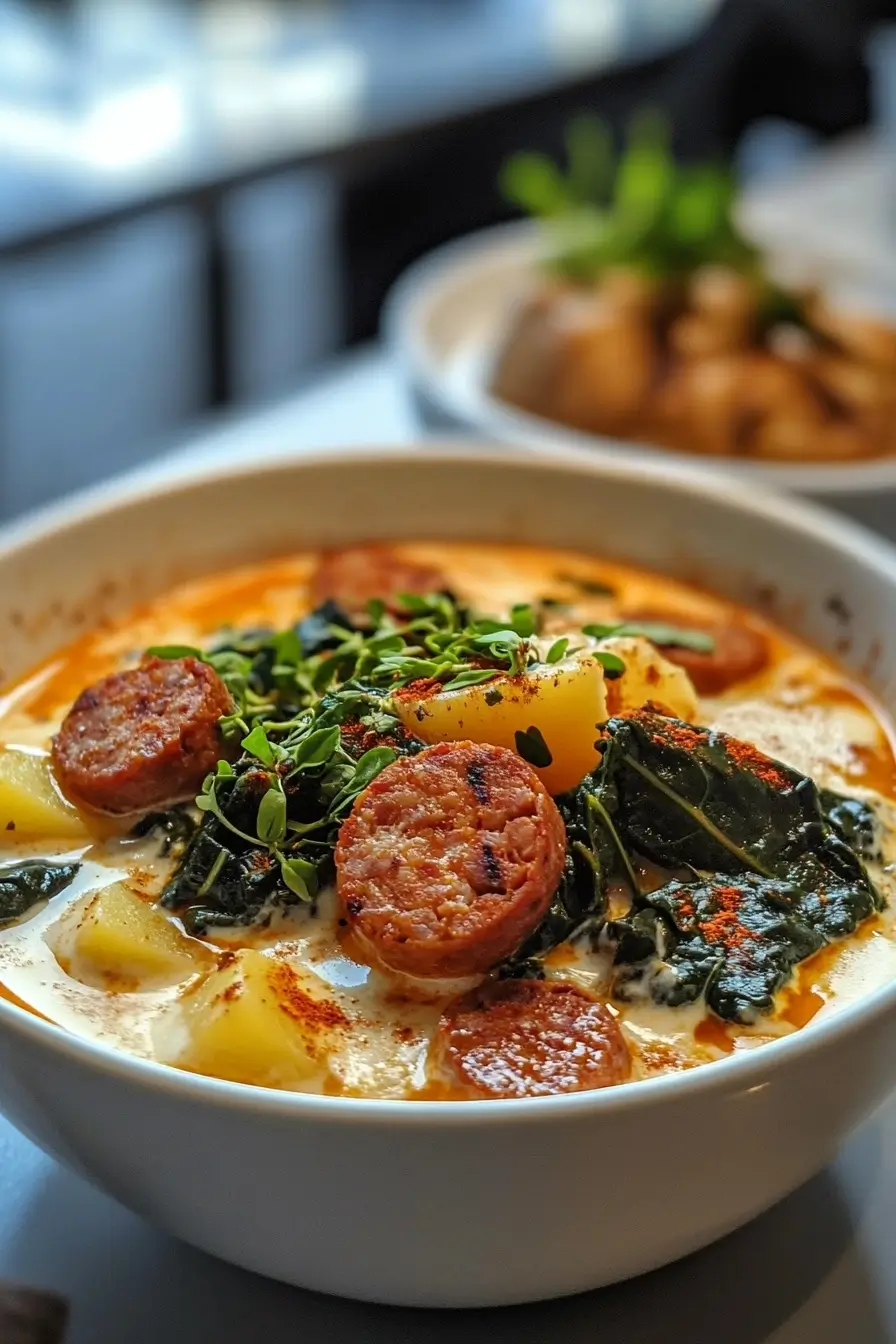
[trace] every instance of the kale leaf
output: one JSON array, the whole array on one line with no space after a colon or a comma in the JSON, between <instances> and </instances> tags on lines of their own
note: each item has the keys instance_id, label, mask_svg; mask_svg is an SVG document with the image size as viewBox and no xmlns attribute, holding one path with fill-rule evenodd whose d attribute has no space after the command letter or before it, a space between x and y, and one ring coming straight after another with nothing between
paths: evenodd
<instances>
[{"instance_id":1,"label":"kale leaf","mask_svg":"<svg viewBox=\"0 0 896 1344\"><path fill-rule=\"evenodd\" d=\"M785 984L794 965L830 941L846 936L883 904L856 850L876 844L872 813L834 794L821 795L813 781L734 738L644 711L607 722L601 763L592 786L625 847L668 869L690 869L694 881L673 881L651 893L638 893L631 914L611 927L617 963L641 968L620 973L617 984L625 994L639 978L659 1001L681 1004L705 994L708 1004L721 1018L748 1022L772 1008L774 994Z\"/></svg>"},{"instance_id":2,"label":"kale leaf","mask_svg":"<svg viewBox=\"0 0 896 1344\"><path fill-rule=\"evenodd\" d=\"M750 1023L774 1008L774 994L787 983L795 964L819 950L827 940L804 907L804 893L791 883L748 874L738 878L714 878L693 882L674 881L644 897L645 910L637 913L645 939L641 947L625 947L622 937L631 938L637 929L623 929L616 958L634 955L636 962L660 953L660 964L650 975L649 989L654 998L674 1006L705 997L708 1006L722 1019ZM615 988L623 998L630 976L623 974Z\"/></svg>"},{"instance_id":3,"label":"kale leaf","mask_svg":"<svg viewBox=\"0 0 896 1344\"><path fill-rule=\"evenodd\" d=\"M828 821L842 840L863 858L870 861L878 861L881 856L880 835L876 815L869 803L863 800L842 795L828 789L820 789L819 794L822 808Z\"/></svg>"},{"instance_id":4,"label":"kale leaf","mask_svg":"<svg viewBox=\"0 0 896 1344\"><path fill-rule=\"evenodd\" d=\"M606 886L616 857L606 831L595 824L586 789L582 787L556 799L566 829L567 845L564 869L559 886L542 921L520 948L503 973L524 976L535 973L529 963L545 954L587 924L599 925L606 912Z\"/></svg>"},{"instance_id":5,"label":"kale leaf","mask_svg":"<svg viewBox=\"0 0 896 1344\"><path fill-rule=\"evenodd\" d=\"M216 798L225 821L213 813L206 813L178 867L165 886L159 899L163 906L182 912L185 924L194 933L212 924L246 925L256 919L267 902L274 898L285 904L297 899L280 880L280 868L269 850L245 838L255 834L260 802L269 789L269 774L248 754L239 760L232 774L217 781ZM288 819L302 825L320 821L327 809L317 795L311 771L283 780Z\"/></svg>"},{"instance_id":6,"label":"kale leaf","mask_svg":"<svg viewBox=\"0 0 896 1344\"><path fill-rule=\"evenodd\" d=\"M136 838L153 836L158 839L160 856L166 857L183 853L197 828L197 819L183 803L164 811L150 812L141 817L131 830L130 835Z\"/></svg>"},{"instance_id":7,"label":"kale leaf","mask_svg":"<svg viewBox=\"0 0 896 1344\"><path fill-rule=\"evenodd\" d=\"M880 907L880 900L857 853L844 836L844 821L835 826L826 813L819 790L810 778L768 757L750 745L723 733L705 730L647 711L628 716L607 722L601 764L595 774L595 790L627 846L666 868L686 867L703 872L756 875L793 881L804 890L824 894L850 887L858 920Z\"/></svg>"},{"instance_id":8,"label":"kale leaf","mask_svg":"<svg viewBox=\"0 0 896 1344\"><path fill-rule=\"evenodd\" d=\"M55 864L43 860L28 860L0 868L0 927L24 916L37 902L55 897L70 884L80 869L80 863Z\"/></svg>"}]
</instances>

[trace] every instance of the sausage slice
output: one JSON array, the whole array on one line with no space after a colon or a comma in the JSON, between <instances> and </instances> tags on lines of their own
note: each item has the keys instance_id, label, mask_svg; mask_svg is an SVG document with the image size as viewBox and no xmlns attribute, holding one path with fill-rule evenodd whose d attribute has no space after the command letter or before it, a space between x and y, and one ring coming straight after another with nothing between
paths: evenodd
<instances>
[{"instance_id":1,"label":"sausage slice","mask_svg":"<svg viewBox=\"0 0 896 1344\"><path fill-rule=\"evenodd\" d=\"M340 832L335 854L338 891L351 928L379 962L396 971L416 977L460 977L483 973L510 955L541 921L559 883L566 855L565 828L558 809L532 768L512 751L500 747L462 742L440 744L388 765L359 798Z\"/></svg>"},{"instance_id":2,"label":"sausage slice","mask_svg":"<svg viewBox=\"0 0 896 1344\"><path fill-rule=\"evenodd\" d=\"M571 985L555 981L507 980L489 983L449 1005L442 1016L434 1050L443 1068L459 1084L482 1098L516 1098L602 1088L623 1082L630 1074L630 1053L614 1015L603 1005Z\"/></svg>"},{"instance_id":3,"label":"sausage slice","mask_svg":"<svg viewBox=\"0 0 896 1344\"><path fill-rule=\"evenodd\" d=\"M141 811L192 796L223 752L218 719L232 710L232 700L223 682L212 668L192 656L174 660L148 658L139 667L108 675L81 693L68 713L52 743L52 764L62 790L74 801L108 813L124 814Z\"/></svg>"},{"instance_id":4,"label":"sausage slice","mask_svg":"<svg viewBox=\"0 0 896 1344\"><path fill-rule=\"evenodd\" d=\"M328 599L335 601L350 617L365 617L367 604L371 599L382 599L393 613L400 614L403 610L398 597L404 593L424 595L446 588L445 576L435 567L402 559L389 548L370 545L327 551L322 554L310 580L310 593L313 606L318 606Z\"/></svg>"},{"instance_id":5,"label":"sausage slice","mask_svg":"<svg viewBox=\"0 0 896 1344\"><path fill-rule=\"evenodd\" d=\"M656 643L666 658L686 670L699 694L708 696L719 694L736 684L759 673L768 664L769 652L766 640L761 633L749 626L732 620L712 622L705 622L666 611L641 610L627 613L625 619L633 624L658 622L674 625L683 629L704 631L714 639L713 652L702 652L671 644Z\"/></svg>"}]
</instances>

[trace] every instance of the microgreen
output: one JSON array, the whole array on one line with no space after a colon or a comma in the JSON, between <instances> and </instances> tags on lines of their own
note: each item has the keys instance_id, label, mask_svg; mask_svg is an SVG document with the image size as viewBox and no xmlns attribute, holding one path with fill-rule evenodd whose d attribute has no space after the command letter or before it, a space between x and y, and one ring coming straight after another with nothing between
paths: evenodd
<instances>
[{"instance_id":1,"label":"microgreen","mask_svg":"<svg viewBox=\"0 0 896 1344\"><path fill-rule=\"evenodd\" d=\"M515 742L517 753L536 768L546 768L552 764L553 756L538 726L530 726L526 731L518 730L515 734Z\"/></svg>"},{"instance_id":2,"label":"microgreen","mask_svg":"<svg viewBox=\"0 0 896 1344\"><path fill-rule=\"evenodd\" d=\"M396 752L391 748L383 746L372 748L361 757L352 776L335 797L330 808L330 815L334 817L346 809L386 766L396 760Z\"/></svg>"},{"instance_id":3,"label":"microgreen","mask_svg":"<svg viewBox=\"0 0 896 1344\"><path fill-rule=\"evenodd\" d=\"M601 664L605 677L612 680L624 674L626 667L625 663L617 654L603 650L594 650L592 656Z\"/></svg>"},{"instance_id":4,"label":"microgreen","mask_svg":"<svg viewBox=\"0 0 896 1344\"><path fill-rule=\"evenodd\" d=\"M332 758L340 744L340 731L338 726L314 730L300 738L295 746L291 746L288 740L283 749L291 762L294 771L301 771L324 765Z\"/></svg>"},{"instance_id":5,"label":"microgreen","mask_svg":"<svg viewBox=\"0 0 896 1344\"><path fill-rule=\"evenodd\" d=\"M494 669L478 669L472 668L466 671L460 672L449 681L445 683L443 687L446 691L483 683L496 677L499 673Z\"/></svg>"},{"instance_id":6,"label":"microgreen","mask_svg":"<svg viewBox=\"0 0 896 1344\"><path fill-rule=\"evenodd\" d=\"M533 636L537 629L537 619L533 607L529 604L517 604L512 607L510 615L510 626L519 636L525 639Z\"/></svg>"},{"instance_id":7,"label":"microgreen","mask_svg":"<svg viewBox=\"0 0 896 1344\"><path fill-rule=\"evenodd\" d=\"M698 652L711 653L715 650L715 641L712 635L705 631L689 627L677 626L671 623L646 621L648 622L629 622L611 625L601 624L591 624L583 627L583 633L593 638L600 640L620 636L642 637L659 646L678 647Z\"/></svg>"},{"instance_id":8,"label":"microgreen","mask_svg":"<svg viewBox=\"0 0 896 1344\"><path fill-rule=\"evenodd\" d=\"M221 777L220 768L218 774L210 774L203 783L202 790L195 800L197 808L204 813L210 813L226 828L241 839L254 846L258 843L257 837L250 835L230 821L223 811L216 794L216 783Z\"/></svg>"},{"instance_id":9,"label":"microgreen","mask_svg":"<svg viewBox=\"0 0 896 1344\"><path fill-rule=\"evenodd\" d=\"M314 864L304 859L281 856L279 866L281 877L288 890L305 902L310 902L316 893L317 881L317 870Z\"/></svg>"},{"instance_id":10,"label":"microgreen","mask_svg":"<svg viewBox=\"0 0 896 1344\"><path fill-rule=\"evenodd\" d=\"M274 749L269 741L265 730L261 723L257 723L243 739L241 745L244 751L253 756L264 764L273 765L275 760Z\"/></svg>"}]
</instances>

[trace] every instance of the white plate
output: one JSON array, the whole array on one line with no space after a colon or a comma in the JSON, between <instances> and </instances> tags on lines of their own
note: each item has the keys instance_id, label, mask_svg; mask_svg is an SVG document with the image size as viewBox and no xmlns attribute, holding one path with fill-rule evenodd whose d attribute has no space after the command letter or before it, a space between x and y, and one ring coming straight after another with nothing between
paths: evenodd
<instances>
[{"instance_id":1,"label":"white plate","mask_svg":"<svg viewBox=\"0 0 896 1344\"><path fill-rule=\"evenodd\" d=\"M406 376L420 417L429 429L464 430L524 448L592 448L599 444L629 458L665 463L675 459L725 475L821 498L887 535L896 535L896 457L839 465L802 465L757 462L686 454L573 430L514 408L488 393L489 375L514 301L529 283L539 256L538 230L527 221L478 232L435 251L412 266L391 290L384 311L384 333Z\"/></svg>"}]
</instances>

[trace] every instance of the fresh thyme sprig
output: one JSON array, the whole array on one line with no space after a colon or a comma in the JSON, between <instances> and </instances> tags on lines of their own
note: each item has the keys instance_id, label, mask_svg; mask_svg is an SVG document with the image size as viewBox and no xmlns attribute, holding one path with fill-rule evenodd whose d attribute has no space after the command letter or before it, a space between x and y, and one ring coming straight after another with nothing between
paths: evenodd
<instances>
[{"instance_id":1,"label":"fresh thyme sprig","mask_svg":"<svg viewBox=\"0 0 896 1344\"><path fill-rule=\"evenodd\" d=\"M536 666L551 666L585 649L602 663L607 677L620 676L626 667L616 653L558 637L542 655L540 610L528 604L516 604L504 620L471 614L447 594L402 595L403 618L394 618L380 600L368 604L368 623L361 629L330 602L290 630L239 633L209 651L182 645L154 647L147 652L162 658L196 657L208 663L224 681L233 699L233 709L220 723L235 764L223 759L205 781L195 803L208 824L217 829L202 882L192 884L195 899L211 897L241 862L274 869L288 892L302 901L313 901L333 851L339 827L359 794L397 755L407 737L390 701L393 693L417 681L448 691L525 673ZM675 635L673 627L587 626L582 633L597 640L616 634ZM550 756L536 728L517 746L526 758L543 765ZM354 756L346 730L352 725L368 749ZM702 647L695 632L684 631L690 647Z\"/></svg>"}]
</instances>

